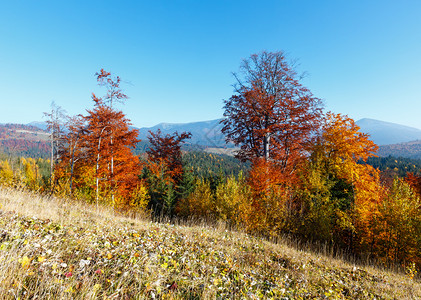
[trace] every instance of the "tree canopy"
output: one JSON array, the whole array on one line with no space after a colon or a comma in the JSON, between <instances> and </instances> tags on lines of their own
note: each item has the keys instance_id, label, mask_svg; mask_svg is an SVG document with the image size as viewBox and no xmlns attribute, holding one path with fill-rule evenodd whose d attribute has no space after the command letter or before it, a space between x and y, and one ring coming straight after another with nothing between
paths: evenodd
<instances>
[{"instance_id":1,"label":"tree canopy","mask_svg":"<svg viewBox=\"0 0 421 300\"><path fill-rule=\"evenodd\" d=\"M292 172L300 159L305 156L306 146L319 126L322 113L322 105L321 100L313 96L311 92L300 83L300 79L292 64L288 62L283 52L263 52L258 54L254 54L242 62L239 73L234 74L237 81L235 88L235 93L232 97L225 101L223 125L222 131L226 136L226 140L240 146L237 157L243 160L253 160L257 158L269 159L276 163L283 173L287 174Z\"/></svg>"}]
</instances>

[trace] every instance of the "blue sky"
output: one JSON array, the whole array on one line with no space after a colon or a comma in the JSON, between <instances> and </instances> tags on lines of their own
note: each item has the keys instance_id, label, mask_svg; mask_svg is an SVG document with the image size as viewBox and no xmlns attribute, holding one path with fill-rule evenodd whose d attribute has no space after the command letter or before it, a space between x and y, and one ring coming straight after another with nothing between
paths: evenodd
<instances>
[{"instance_id":1,"label":"blue sky","mask_svg":"<svg viewBox=\"0 0 421 300\"><path fill-rule=\"evenodd\" d=\"M290 59L296 59L300 62L299 71L306 71L309 75L301 82L324 101L326 109L345 114L357 120L366 117L421 128L421 1L263 1L186 1L169 0L165 1L41 1L3 1L0 10L0 123L25 123L42 119L42 112L48 111L52 100L72 114L83 113L92 106L91 92L102 95L105 91L97 87L94 75L101 67L123 78L123 89L130 98L121 108L137 127L151 126L161 122L187 122L214 119L222 116L223 100L232 96L234 79L230 72L237 71L242 59L262 50L285 51Z\"/></svg>"}]
</instances>

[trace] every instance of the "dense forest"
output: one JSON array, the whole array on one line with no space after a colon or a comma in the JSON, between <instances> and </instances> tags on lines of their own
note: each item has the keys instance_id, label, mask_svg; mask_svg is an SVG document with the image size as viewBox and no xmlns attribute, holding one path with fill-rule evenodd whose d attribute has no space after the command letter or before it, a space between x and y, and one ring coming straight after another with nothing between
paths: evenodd
<instances>
[{"instance_id":1,"label":"dense forest","mask_svg":"<svg viewBox=\"0 0 421 300\"><path fill-rule=\"evenodd\" d=\"M139 145L138 132L118 107L129 98L120 87L121 79L102 69L96 75L98 84L106 90L102 97L92 94L92 107L87 109L85 115L67 116L61 108L53 104L50 112L46 113L49 136L45 141L49 146L48 160L40 154L38 158L13 158L7 152L0 163L0 180L3 185L15 186L78 199L91 203L110 206L122 214L175 218L194 218L225 222L231 226L253 234L269 237L289 235L301 240L326 243L355 255L373 258L387 265L395 264L421 266L421 179L418 161L406 159L375 158L374 154L378 148L348 116L324 111L323 102L302 85L293 65L287 61L283 52L261 52L244 59L236 76L235 93L224 101L224 118L221 122L226 141L239 147L234 157L185 150L192 133L186 132L163 133L159 130L149 133L148 140Z\"/></svg>"},{"instance_id":2,"label":"dense forest","mask_svg":"<svg viewBox=\"0 0 421 300\"><path fill-rule=\"evenodd\" d=\"M204 152L194 151L184 153L182 158L185 169L189 170L193 173L195 177L205 178L217 176L224 176L224 177L233 175L236 176L241 172L244 174L247 172L250 166L250 163L242 162L234 157L222 154L216 154Z\"/></svg>"},{"instance_id":3,"label":"dense forest","mask_svg":"<svg viewBox=\"0 0 421 300\"><path fill-rule=\"evenodd\" d=\"M402 157L397 157L389 156L387 157L372 157L368 158L366 162L360 162L368 164L381 171L384 176L388 176L390 178L401 177L405 177L409 173L413 173L417 175L421 174L421 159L414 159Z\"/></svg>"}]
</instances>

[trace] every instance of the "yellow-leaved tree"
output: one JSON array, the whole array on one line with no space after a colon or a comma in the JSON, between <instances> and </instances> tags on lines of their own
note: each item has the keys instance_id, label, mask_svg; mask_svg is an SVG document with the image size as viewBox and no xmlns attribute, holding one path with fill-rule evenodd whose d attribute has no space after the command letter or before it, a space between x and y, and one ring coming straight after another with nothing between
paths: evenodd
<instances>
[{"instance_id":1,"label":"yellow-leaved tree","mask_svg":"<svg viewBox=\"0 0 421 300\"><path fill-rule=\"evenodd\" d=\"M419 268L421 265L421 214L420 216L421 202L419 197L409 184L401 179L395 178L381 204L379 221L376 228L376 256L382 261L387 264L394 263L403 263L401 264L415 263Z\"/></svg>"},{"instance_id":2,"label":"yellow-leaved tree","mask_svg":"<svg viewBox=\"0 0 421 300\"><path fill-rule=\"evenodd\" d=\"M10 186L13 184L13 180L14 176L12 168L10 166L9 162L6 160L2 161L0 161L0 184L8 186Z\"/></svg>"},{"instance_id":3,"label":"yellow-leaved tree","mask_svg":"<svg viewBox=\"0 0 421 300\"><path fill-rule=\"evenodd\" d=\"M330 215L323 222L330 222L329 226L323 224L327 230L334 230L332 238L354 248L355 246L354 239L358 239L359 246L369 246L374 237L372 229L378 215L379 205L383 193L383 189L380 183L378 170L361 162L366 161L368 157L374 156L378 147L370 140L368 135L359 131L359 126L349 117L339 114L328 112L325 117L320 133L314 145L310 149L311 153L309 164L305 168L314 170L310 172L304 172L304 185L311 190L306 205L308 210L312 213L317 209L323 208L325 213ZM314 223L318 226L322 225Z\"/></svg>"}]
</instances>

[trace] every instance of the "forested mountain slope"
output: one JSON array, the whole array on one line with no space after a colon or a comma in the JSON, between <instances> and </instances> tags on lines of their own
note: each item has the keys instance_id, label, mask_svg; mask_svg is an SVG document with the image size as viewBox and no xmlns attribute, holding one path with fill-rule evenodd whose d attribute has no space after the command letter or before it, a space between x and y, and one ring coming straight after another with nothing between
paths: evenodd
<instances>
[{"instance_id":1,"label":"forested mountain slope","mask_svg":"<svg viewBox=\"0 0 421 300\"><path fill-rule=\"evenodd\" d=\"M41 157L43 158L48 157L49 153L49 141L48 143L49 134L45 131L34 126L19 124L0 124L0 151L4 153L37 158Z\"/></svg>"}]
</instances>

